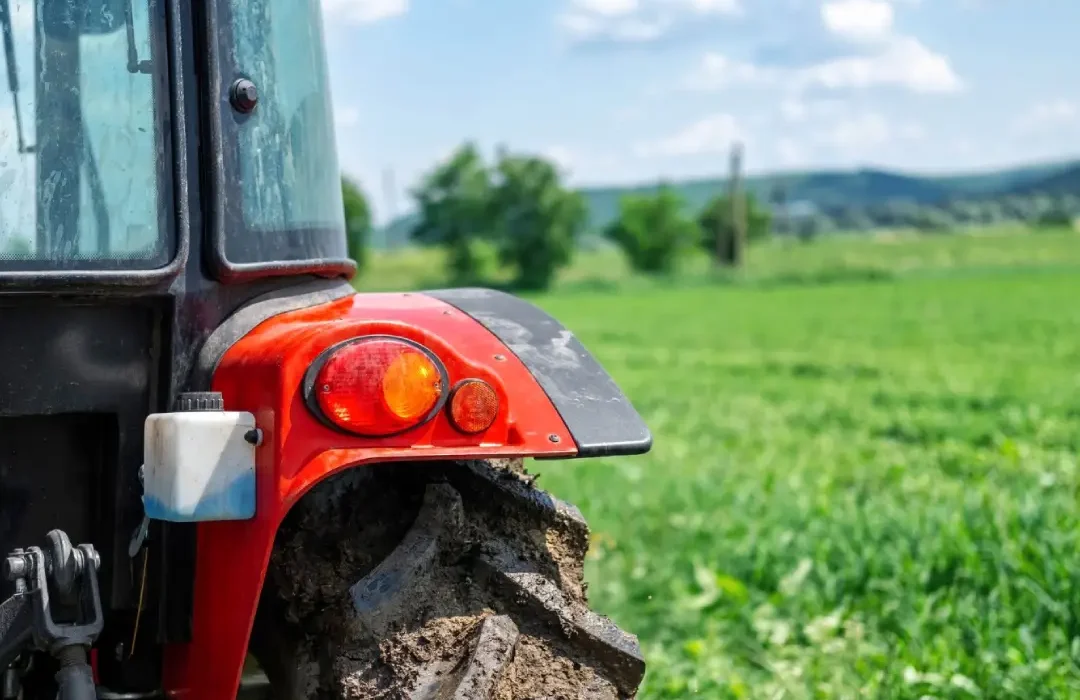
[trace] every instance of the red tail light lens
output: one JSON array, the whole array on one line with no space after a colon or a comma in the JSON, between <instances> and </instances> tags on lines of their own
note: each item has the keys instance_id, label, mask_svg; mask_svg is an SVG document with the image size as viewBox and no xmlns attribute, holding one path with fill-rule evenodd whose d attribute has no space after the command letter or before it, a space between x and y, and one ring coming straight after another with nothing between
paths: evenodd
<instances>
[{"instance_id":1,"label":"red tail light lens","mask_svg":"<svg viewBox=\"0 0 1080 700\"><path fill-rule=\"evenodd\" d=\"M305 391L310 406L333 425L348 432L375 437L392 435L423 424L437 413L445 401L446 371L436 357L422 346L400 338L371 337L348 342L330 349L316 360L305 379Z\"/></svg>"},{"instance_id":2,"label":"red tail light lens","mask_svg":"<svg viewBox=\"0 0 1080 700\"><path fill-rule=\"evenodd\" d=\"M488 429L494 422L498 414L499 406L498 395L493 387L481 380L465 380L457 385L450 400L450 420L459 431L469 434L476 434Z\"/></svg>"}]
</instances>

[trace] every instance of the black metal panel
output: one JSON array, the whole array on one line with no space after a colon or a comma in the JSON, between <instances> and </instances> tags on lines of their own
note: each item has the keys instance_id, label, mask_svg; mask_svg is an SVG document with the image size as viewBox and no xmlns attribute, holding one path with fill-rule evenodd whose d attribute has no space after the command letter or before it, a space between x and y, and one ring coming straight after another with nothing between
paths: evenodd
<instances>
[{"instance_id":1,"label":"black metal panel","mask_svg":"<svg viewBox=\"0 0 1080 700\"><path fill-rule=\"evenodd\" d=\"M114 543L125 540L141 517L137 473L142 461L143 420L156 404L162 382L161 351L167 316L162 299L132 303L28 297L0 299L0 423L6 431L22 426L24 434L12 437L0 484L9 496L27 495L19 519L45 529L33 536L21 523L8 523L13 536L31 536L31 541L0 541L3 551L33 543L55 525L45 525L50 518L76 518L69 535L89 538L102 553L105 604L119 607L127 602L131 586L126 551ZM99 480L87 481L87 475L101 470L100 485L108 485L108 494L98 491ZM95 513L92 528L82 518ZM67 509L72 513L62 517L56 514Z\"/></svg>"},{"instance_id":2,"label":"black metal panel","mask_svg":"<svg viewBox=\"0 0 1080 700\"><path fill-rule=\"evenodd\" d=\"M112 503L111 485L115 482L109 468L116 463L119 429L115 414L95 413L64 413L46 416L0 416L0 551L6 554L16 547L41 546L48 531L57 528L62 529L77 543L104 542L111 538L111 533L100 528L103 512L107 512ZM11 584L2 582L0 589L10 594ZM71 493L86 494L89 498L69 498Z\"/></svg>"},{"instance_id":3,"label":"black metal panel","mask_svg":"<svg viewBox=\"0 0 1080 700\"><path fill-rule=\"evenodd\" d=\"M512 295L485 289L432 290L427 294L452 305L477 320L504 343L523 363L538 381L563 419L577 444L580 458L645 453L651 448L652 435L636 410L608 374L570 331L541 309Z\"/></svg>"}]
</instances>

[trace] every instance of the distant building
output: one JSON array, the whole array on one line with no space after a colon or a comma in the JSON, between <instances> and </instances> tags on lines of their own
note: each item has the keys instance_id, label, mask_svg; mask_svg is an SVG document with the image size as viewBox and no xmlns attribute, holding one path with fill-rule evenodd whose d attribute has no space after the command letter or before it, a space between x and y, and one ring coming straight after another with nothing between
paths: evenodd
<instances>
[{"instance_id":1,"label":"distant building","mask_svg":"<svg viewBox=\"0 0 1080 700\"><path fill-rule=\"evenodd\" d=\"M797 201L776 205L772 209L775 232L780 235L795 235L800 236L813 235L813 229L821 213L820 208L810 200L797 200Z\"/></svg>"}]
</instances>

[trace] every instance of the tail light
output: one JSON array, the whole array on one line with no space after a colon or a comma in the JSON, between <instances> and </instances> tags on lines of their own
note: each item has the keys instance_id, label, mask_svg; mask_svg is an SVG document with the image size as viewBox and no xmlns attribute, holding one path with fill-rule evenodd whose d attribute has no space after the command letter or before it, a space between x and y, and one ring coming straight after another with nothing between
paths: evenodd
<instances>
[{"instance_id":1,"label":"tail light","mask_svg":"<svg viewBox=\"0 0 1080 700\"><path fill-rule=\"evenodd\" d=\"M346 432L372 437L393 435L423 424L435 416L445 404L448 381L446 370L436 356L419 344L400 338L385 336L371 336L344 342L332 347L319 356L305 375L304 390L309 408L331 425Z\"/></svg>"}]
</instances>

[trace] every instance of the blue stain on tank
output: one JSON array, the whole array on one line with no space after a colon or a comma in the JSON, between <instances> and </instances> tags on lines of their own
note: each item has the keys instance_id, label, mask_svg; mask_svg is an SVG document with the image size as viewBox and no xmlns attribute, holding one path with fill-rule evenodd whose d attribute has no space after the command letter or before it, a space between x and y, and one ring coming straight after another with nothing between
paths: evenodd
<instances>
[{"instance_id":1,"label":"blue stain on tank","mask_svg":"<svg viewBox=\"0 0 1080 700\"><path fill-rule=\"evenodd\" d=\"M238 520L248 520L254 518L256 510L256 480L254 471L248 471L229 483L225 487L204 493L200 499L190 506L182 509L167 504L152 494L144 494L142 498L146 516L152 519L173 522L196 522Z\"/></svg>"}]
</instances>

